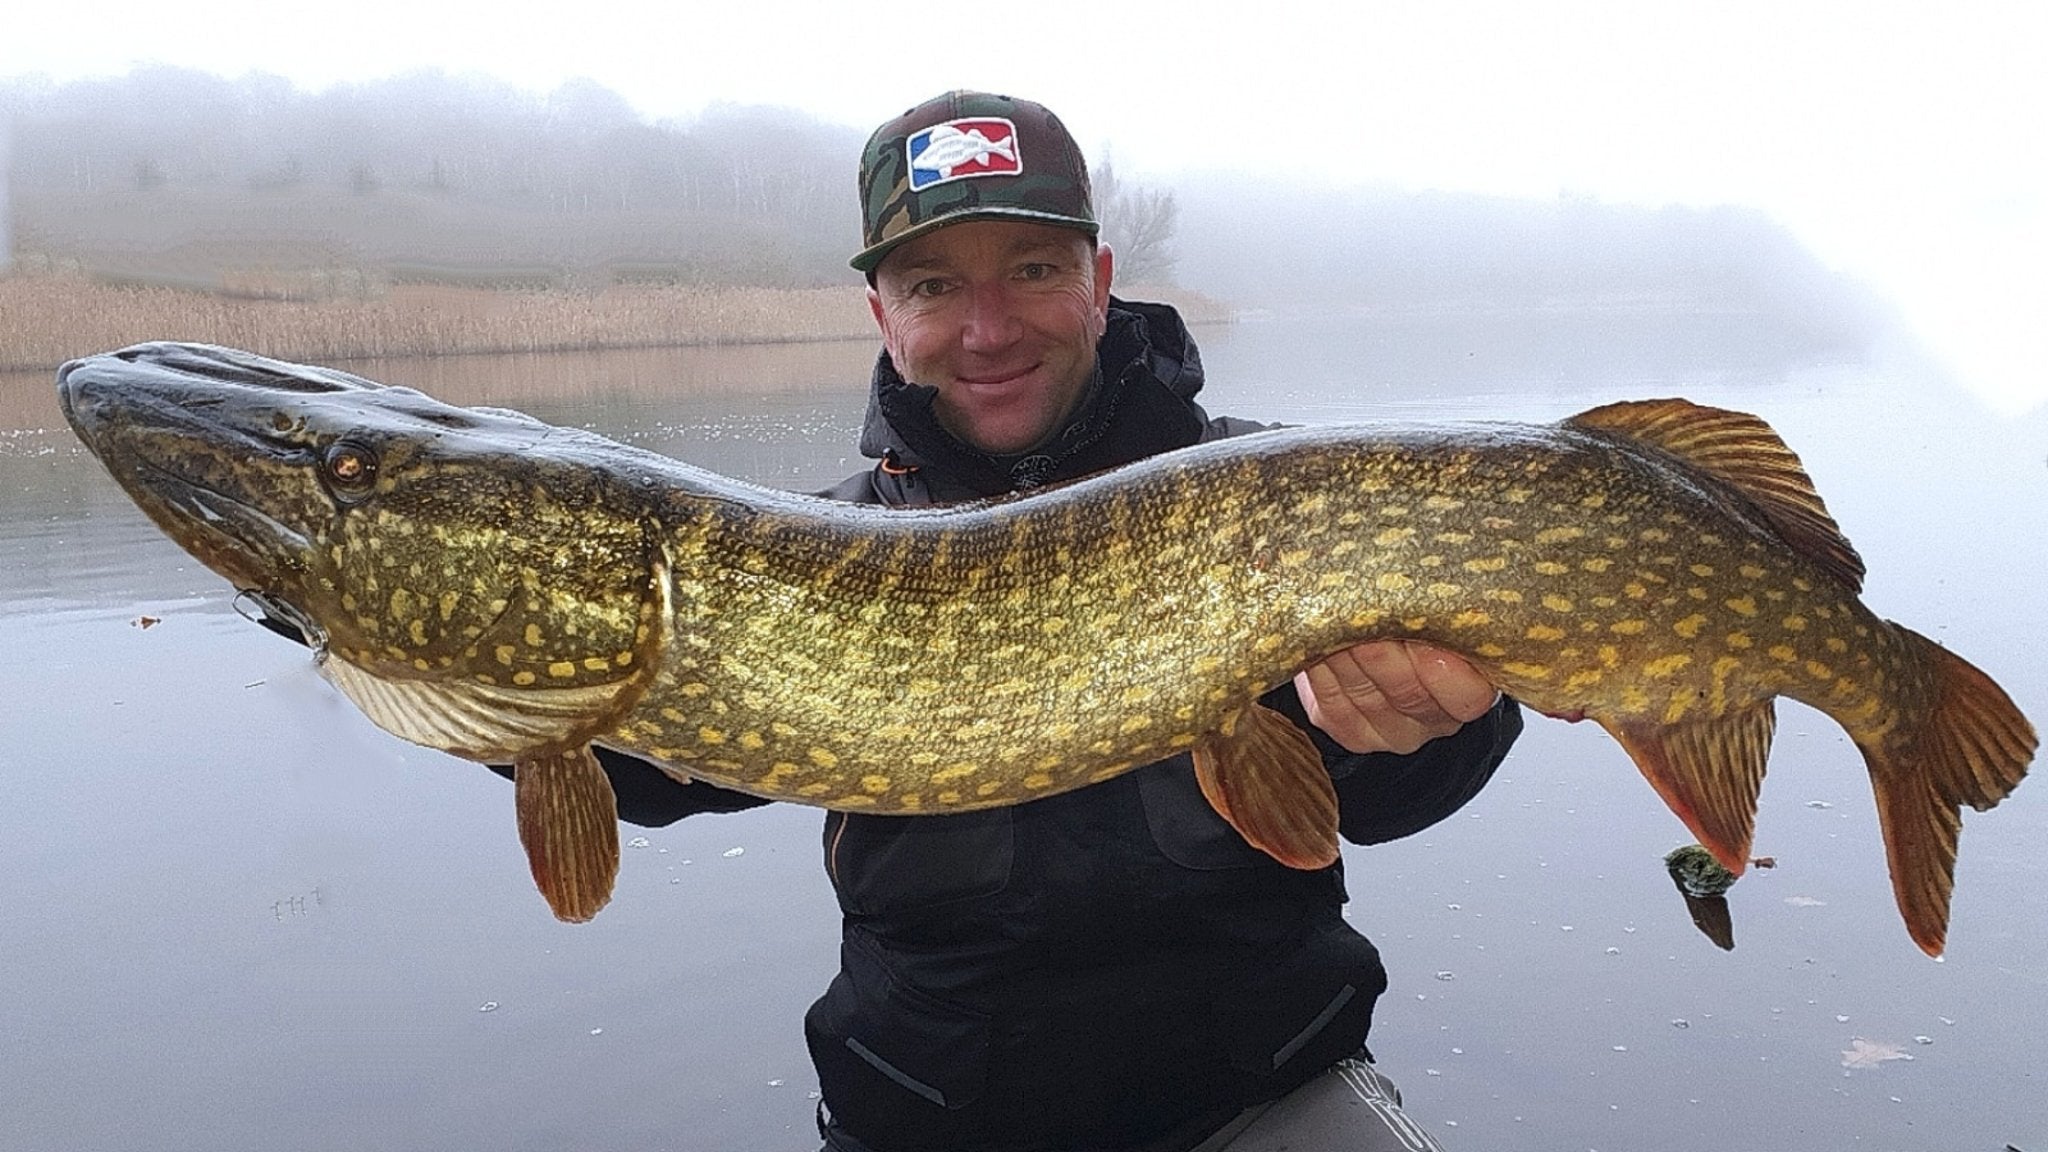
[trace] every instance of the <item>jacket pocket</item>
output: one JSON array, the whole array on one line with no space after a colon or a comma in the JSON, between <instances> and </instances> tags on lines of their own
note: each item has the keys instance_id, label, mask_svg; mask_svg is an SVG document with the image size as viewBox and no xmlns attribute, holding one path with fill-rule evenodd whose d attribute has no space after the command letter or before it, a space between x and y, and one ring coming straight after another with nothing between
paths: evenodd
<instances>
[{"instance_id":1,"label":"jacket pocket","mask_svg":"<svg viewBox=\"0 0 2048 1152\"><path fill-rule=\"evenodd\" d=\"M1280 953L1281 960L1262 969L1255 980L1215 1006L1223 1035L1231 1037L1230 1062L1255 1082L1283 1091L1345 1056L1357 1053L1369 1034L1375 1003L1388 981L1376 947L1341 921L1336 920L1313 927L1298 946Z\"/></svg>"},{"instance_id":2,"label":"jacket pocket","mask_svg":"<svg viewBox=\"0 0 2048 1152\"><path fill-rule=\"evenodd\" d=\"M865 1142L885 1147L925 1147L922 1138L946 1130L959 1120L958 1114L981 1098L986 1085L990 1042L990 1017L940 999L900 980L861 937L850 934L842 950L841 971L805 1017L806 1036L826 1103L837 1122Z\"/></svg>"}]
</instances>

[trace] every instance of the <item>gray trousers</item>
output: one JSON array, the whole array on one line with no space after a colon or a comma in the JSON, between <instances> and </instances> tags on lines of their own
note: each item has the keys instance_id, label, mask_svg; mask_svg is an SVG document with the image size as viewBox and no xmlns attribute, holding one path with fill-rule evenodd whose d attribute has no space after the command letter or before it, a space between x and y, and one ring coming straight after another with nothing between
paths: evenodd
<instances>
[{"instance_id":1,"label":"gray trousers","mask_svg":"<svg viewBox=\"0 0 2048 1152\"><path fill-rule=\"evenodd\" d=\"M1399 1094L1393 1082L1362 1056L1344 1058L1283 1098L1248 1109L1195 1146L1175 1145L1189 1152L1445 1152L1444 1148L1401 1110ZM831 1128L822 1104L819 1110L819 1128L826 1141L822 1152L870 1152L863 1144Z\"/></svg>"},{"instance_id":2,"label":"gray trousers","mask_svg":"<svg viewBox=\"0 0 2048 1152\"><path fill-rule=\"evenodd\" d=\"M1443 1147L1402 1111L1398 1089L1389 1078L1362 1057L1346 1057L1284 1098L1249 1109L1190 1152L1442 1152Z\"/></svg>"}]
</instances>

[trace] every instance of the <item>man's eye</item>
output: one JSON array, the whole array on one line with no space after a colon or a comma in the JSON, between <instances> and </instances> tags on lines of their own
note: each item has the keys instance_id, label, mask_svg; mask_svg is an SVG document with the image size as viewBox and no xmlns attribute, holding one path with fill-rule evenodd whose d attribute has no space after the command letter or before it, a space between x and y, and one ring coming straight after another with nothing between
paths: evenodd
<instances>
[{"instance_id":1,"label":"man's eye","mask_svg":"<svg viewBox=\"0 0 2048 1152\"><path fill-rule=\"evenodd\" d=\"M1050 278L1054 271L1053 265L1045 263L1033 263L1022 266L1019 271L1019 278L1029 281L1040 281Z\"/></svg>"},{"instance_id":2,"label":"man's eye","mask_svg":"<svg viewBox=\"0 0 2048 1152\"><path fill-rule=\"evenodd\" d=\"M929 278L918 282L913 285L912 291L913 295L926 298L936 297L944 294L947 290L947 282L937 278Z\"/></svg>"}]
</instances>

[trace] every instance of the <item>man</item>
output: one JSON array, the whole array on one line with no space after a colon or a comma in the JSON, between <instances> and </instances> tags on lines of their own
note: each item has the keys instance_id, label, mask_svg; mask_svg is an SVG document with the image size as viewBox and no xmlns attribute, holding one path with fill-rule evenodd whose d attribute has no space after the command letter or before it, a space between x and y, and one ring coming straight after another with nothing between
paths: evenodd
<instances>
[{"instance_id":1,"label":"man","mask_svg":"<svg viewBox=\"0 0 2048 1152\"><path fill-rule=\"evenodd\" d=\"M822 1092L821 1127L829 1152L1073 1152L1435 1147L1401 1116L1390 1085L1359 1056L1386 976L1373 946L1342 920L1343 868L1292 871L1250 847L1205 802L1184 754L1090 788L1016 807L931 818L827 814L825 860L845 915L841 971L805 1020ZM1257 425L1208 418L1192 398L1203 381L1194 343L1171 307L1112 299L1113 252L1098 244L1083 156L1056 117L1029 101L961 91L931 100L875 131L860 170L866 246L851 263L869 276L871 306L883 338L861 448L879 463L828 493L846 500L912 506L977 498L1063 481ZM1408 835L1451 814L1485 783L1521 727L1517 709L1459 657L1417 645L1379 641L1334 654L1266 698L1314 738L1339 789L1343 835L1362 844ZM700 784L677 788L651 770L607 753L625 817L643 824L762 803Z\"/></svg>"}]
</instances>

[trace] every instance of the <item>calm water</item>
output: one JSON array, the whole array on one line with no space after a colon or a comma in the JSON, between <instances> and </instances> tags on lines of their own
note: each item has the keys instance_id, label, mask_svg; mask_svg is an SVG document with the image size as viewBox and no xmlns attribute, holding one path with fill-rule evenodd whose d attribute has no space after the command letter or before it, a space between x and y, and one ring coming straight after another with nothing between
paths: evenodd
<instances>
[{"instance_id":1,"label":"calm water","mask_svg":"<svg viewBox=\"0 0 2048 1152\"><path fill-rule=\"evenodd\" d=\"M238 619L228 589L151 530L60 425L46 377L0 378L0 706L10 751L0 802L0 1149L810 1149L814 1088L799 1017L836 968L837 917L818 862L818 813L787 806L631 831L617 898L592 925L557 925L532 890L514 834L510 787L480 768L384 737L319 680L302 650ZM1830 721L1785 704L1756 847L1780 862L1732 891L1737 950L1723 954L1692 928L1659 859L1687 837L1616 747L1590 726L1536 721L1496 782L1460 816L1408 842L1348 853L1356 920L1381 945L1393 975L1373 1043L1419 1118L1460 1149L2048 1149L2048 1086L2033 1059L2048 1015L2048 783L1968 822L1948 960L1925 960L1896 922L1861 761ZM1923 370L1874 355L1819 355L1758 340L1740 316L1561 315L1276 320L1202 332L1212 410L1277 419L1555 417L1610 399L1675 394L1762 412L1799 451L1870 568L1869 603L1958 649L1996 675L2038 722L2048 718L2048 636L2038 576L2048 549L2048 416L1998 420ZM350 369L468 403L510 404L772 485L814 487L851 471L869 346L351 364Z\"/></svg>"}]
</instances>

